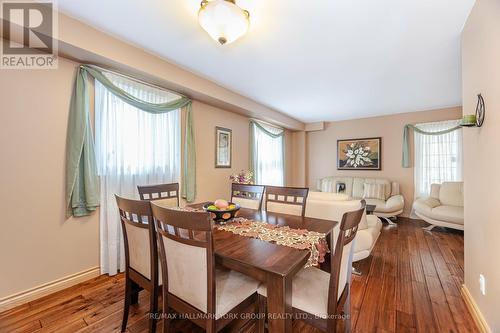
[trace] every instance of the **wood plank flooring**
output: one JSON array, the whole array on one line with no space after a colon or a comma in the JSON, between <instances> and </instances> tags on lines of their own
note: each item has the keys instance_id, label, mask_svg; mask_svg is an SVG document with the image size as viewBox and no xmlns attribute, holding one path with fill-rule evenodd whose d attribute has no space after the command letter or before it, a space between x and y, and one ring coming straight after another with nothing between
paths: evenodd
<instances>
[{"instance_id":1,"label":"wood plank flooring","mask_svg":"<svg viewBox=\"0 0 500 333\"><path fill-rule=\"evenodd\" d=\"M371 257L355 264L358 269L363 272L363 276L354 276L352 284L352 296L351 301L353 330L360 333L369 332L478 332L476 327L460 295L460 288L463 281L463 233L436 228L433 232L422 231L423 222L409 219L399 219L397 227L385 225ZM103 276L31 302L0 314L0 332L119 332L122 318L124 279L122 274L113 277ZM138 305L132 307L129 317L127 333L147 332L148 293L141 291ZM188 321L176 320L172 323L174 332L203 332ZM317 330L297 320L294 324L294 332L319 333ZM255 331L255 326L249 326L248 331Z\"/></svg>"}]
</instances>

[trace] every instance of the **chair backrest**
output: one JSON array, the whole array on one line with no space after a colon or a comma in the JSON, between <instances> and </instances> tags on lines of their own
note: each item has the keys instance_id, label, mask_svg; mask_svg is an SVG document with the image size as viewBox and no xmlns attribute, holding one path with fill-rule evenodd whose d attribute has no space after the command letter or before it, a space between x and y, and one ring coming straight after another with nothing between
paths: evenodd
<instances>
[{"instance_id":1,"label":"chair backrest","mask_svg":"<svg viewBox=\"0 0 500 333\"><path fill-rule=\"evenodd\" d=\"M362 207L361 200L343 200L342 196L340 200L336 200L333 196L331 200L321 200L315 199L313 194L319 192L310 192L307 199L305 215L307 217L315 218L339 222L342 221L343 215L347 212L354 211ZM331 248L335 250L336 243L338 238L340 227L340 222L334 229L331 238ZM362 230L368 227L366 218L366 214L364 211L358 230ZM336 193L327 193L331 195Z\"/></svg>"},{"instance_id":2,"label":"chair backrest","mask_svg":"<svg viewBox=\"0 0 500 333\"><path fill-rule=\"evenodd\" d=\"M156 243L156 236L151 207L149 202L145 201L126 199L115 195L119 211L124 239L126 269L131 268L149 280L158 276L158 255Z\"/></svg>"},{"instance_id":3,"label":"chair backrest","mask_svg":"<svg viewBox=\"0 0 500 333\"><path fill-rule=\"evenodd\" d=\"M263 195L265 187L261 185L252 185L232 183L231 194L231 202L239 204L241 207L259 210L262 208L262 203Z\"/></svg>"},{"instance_id":4,"label":"chair backrest","mask_svg":"<svg viewBox=\"0 0 500 333\"><path fill-rule=\"evenodd\" d=\"M335 251L331 263L331 270L329 290L328 314L336 313L338 299L343 296L347 291L349 280L350 267L352 264L352 242L356 235L358 228L366 207L366 203L363 199L361 202L361 208L356 210L344 213L340 226L339 235L335 247Z\"/></svg>"},{"instance_id":5,"label":"chair backrest","mask_svg":"<svg viewBox=\"0 0 500 333\"><path fill-rule=\"evenodd\" d=\"M203 312L211 314L215 312L215 260L213 248L212 223L209 213L185 211L164 208L157 205L155 201L151 201L151 205L156 225L162 274L163 288L182 301Z\"/></svg>"},{"instance_id":6,"label":"chair backrest","mask_svg":"<svg viewBox=\"0 0 500 333\"><path fill-rule=\"evenodd\" d=\"M167 208L179 207L179 183L171 183L169 184L150 185L142 186L137 186L139 194L141 200L156 201L155 204Z\"/></svg>"},{"instance_id":7,"label":"chair backrest","mask_svg":"<svg viewBox=\"0 0 500 333\"><path fill-rule=\"evenodd\" d=\"M282 187L269 186L265 186L265 199L266 211L300 216L304 216L307 198L309 190L308 188Z\"/></svg>"}]
</instances>

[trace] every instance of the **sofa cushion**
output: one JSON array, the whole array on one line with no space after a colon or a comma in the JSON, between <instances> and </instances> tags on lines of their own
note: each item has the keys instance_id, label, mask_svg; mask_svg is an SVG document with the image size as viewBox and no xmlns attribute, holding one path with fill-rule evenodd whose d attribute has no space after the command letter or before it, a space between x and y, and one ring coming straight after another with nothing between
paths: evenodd
<instances>
[{"instance_id":1,"label":"sofa cushion","mask_svg":"<svg viewBox=\"0 0 500 333\"><path fill-rule=\"evenodd\" d=\"M435 199L439 199L439 194L441 185L439 184L431 184L430 197Z\"/></svg>"},{"instance_id":2,"label":"sofa cushion","mask_svg":"<svg viewBox=\"0 0 500 333\"><path fill-rule=\"evenodd\" d=\"M430 217L434 219L448 222L460 224L464 225L464 211L463 207L446 205L442 205L436 207L432 209Z\"/></svg>"},{"instance_id":3,"label":"sofa cushion","mask_svg":"<svg viewBox=\"0 0 500 333\"><path fill-rule=\"evenodd\" d=\"M433 208L438 206L441 205L440 201L434 198L428 197L430 198L422 198L418 199L414 202L413 207L416 211L422 212L428 212L430 213Z\"/></svg>"},{"instance_id":4,"label":"sofa cushion","mask_svg":"<svg viewBox=\"0 0 500 333\"><path fill-rule=\"evenodd\" d=\"M386 179L380 178L353 178L352 193L352 197L355 198L359 198L359 199L363 197L364 189L364 185L365 183L372 184L385 184L385 190L384 188L385 198L386 201L389 198L391 194L391 190L392 186L390 182Z\"/></svg>"},{"instance_id":5,"label":"sofa cushion","mask_svg":"<svg viewBox=\"0 0 500 333\"><path fill-rule=\"evenodd\" d=\"M431 198L424 198L416 200L413 207L418 214L422 215L431 219L446 222L454 223L463 225L464 221L464 213L463 207L456 206L442 205L437 199Z\"/></svg>"},{"instance_id":6,"label":"sofa cushion","mask_svg":"<svg viewBox=\"0 0 500 333\"><path fill-rule=\"evenodd\" d=\"M464 207L463 182L443 182L440 188L439 199L442 205L457 206Z\"/></svg>"},{"instance_id":7,"label":"sofa cushion","mask_svg":"<svg viewBox=\"0 0 500 333\"><path fill-rule=\"evenodd\" d=\"M344 193L348 195L348 196L352 196L352 186L353 178L351 177L328 177L318 180L318 186L317 184L318 189L322 192L336 192L336 184L340 182L345 184L346 188Z\"/></svg>"},{"instance_id":8,"label":"sofa cushion","mask_svg":"<svg viewBox=\"0 0 500 333\"><path fill-rule=\"evenodd\" d=\"M307 200L313 200L334 201L345 201L349 200L349 196L347 194L341 193L321 192L313 191L308 192L308 196Z\"/></svg>"},{"instance_id":9,"label":"sofa cushion","mask_svg":"<svg viewBox=\"0 0 500 333\"><path fill-rule=\"evenodd\" d=\"M386 201L385 200L385 184L379 184L365 183L364 186L363 198L366 199L377 199Z\"/></svg>"}]
</instances>

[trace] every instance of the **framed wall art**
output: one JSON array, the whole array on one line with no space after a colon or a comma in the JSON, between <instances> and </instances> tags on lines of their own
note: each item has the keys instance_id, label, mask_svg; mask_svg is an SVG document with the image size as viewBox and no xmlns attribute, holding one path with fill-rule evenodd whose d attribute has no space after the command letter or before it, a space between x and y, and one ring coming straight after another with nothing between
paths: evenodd
<instances>
[{"instance_id":1,"label":"framed wall art","mask_svg":"<svg viewBox=\"0 0 500 333\"><path fill-rule=\"evenodd\" d=\"M382 137L376 137L374 138L348 139L337 141L337 170L381 170L382 160Z\"/></svg>"},{"instance_id":2,"label":"framed wall art","mask_svg":"<svg viewBox=\"0 0 500 333\"><path fill-rule=\"evenodd\" d=\"M216 145L215 150L215 168L231 168L232 148L232 130L230 129L220 127L216 127L216 136L215 141Z\"/></svg>"}]
</instances>

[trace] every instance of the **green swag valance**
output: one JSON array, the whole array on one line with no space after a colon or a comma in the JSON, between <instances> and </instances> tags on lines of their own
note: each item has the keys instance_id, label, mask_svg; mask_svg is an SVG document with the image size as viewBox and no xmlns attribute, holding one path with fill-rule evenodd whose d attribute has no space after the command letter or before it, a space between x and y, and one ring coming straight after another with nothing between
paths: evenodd
<instances>
[{"instance_id":1,"label":"green swag valance","mask_svg":"<svg viewBox=\"0 0 500 333\"><path fill-rule=\"evenodd\" d=\"M66 162L66 201L67 215L76 217L88 215L99 206L99 183L94 148L94 140L91 125L89 103L88 74L103 85L112 93L123 101L137 108L150 113L166 113L181 108L186 112L184 155L182 175L182 196L189 202L194 200L196 193L196 164L195 147L191 105L192 101L185 96L171 102L156 104L143 101L114 85L104 74L104 70L92 65L81 65L78 70L72 98L68 123Z\"/></svg>"},{"instance_id":2,"label":"green swag valance","mask_svg":"<svg viewBox=\"0 0 500 333\"><path fill-rule=\"evenodd\" d=\"M410 145L409 141L410 129L420 134L427 135L440 135L449 133L456 130L460 129L462 127L459 125L455 126L448 129L434 132L430 132L419 129L416 125L408 124L404 126L403 139L402 163L403 168L410 168L410 149L409 145Z\"/></svg>"}]
</instances>

